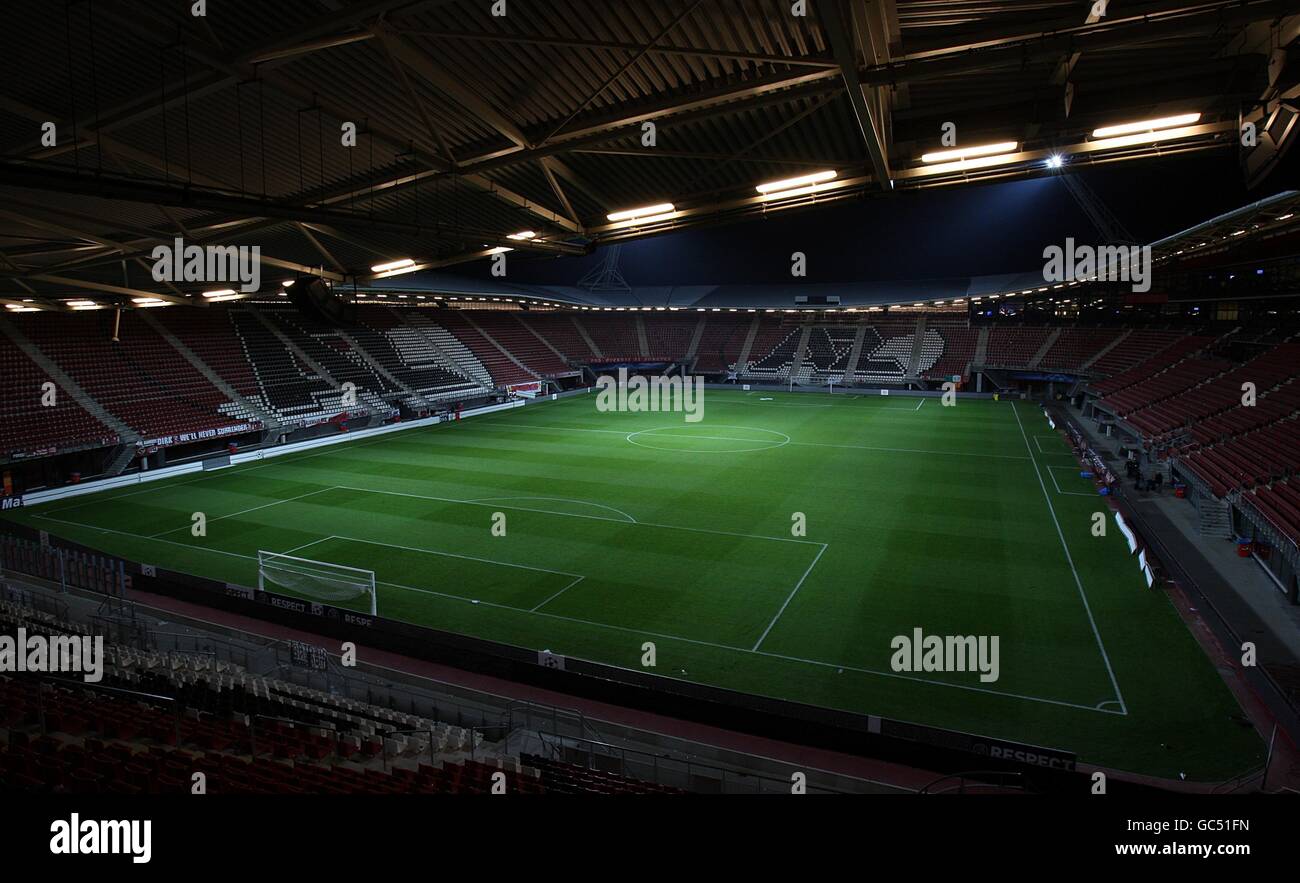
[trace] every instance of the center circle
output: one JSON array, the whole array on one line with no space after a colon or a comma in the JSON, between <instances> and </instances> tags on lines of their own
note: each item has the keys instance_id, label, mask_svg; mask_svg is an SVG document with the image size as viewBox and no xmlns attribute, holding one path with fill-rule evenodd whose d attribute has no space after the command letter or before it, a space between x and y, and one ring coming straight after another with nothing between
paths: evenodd
<instances>
[{"instance_id":1,"label":"center circle","mask_svg":"<svg viewBox=\"0 0 1300 883\"><path fill-rule=\"evenodd\" d=\"M627 434L626 440L634 445L650 449L678 453L739 453L769 450L785 446L791 443L790 437L784 433L767 429L739 426L718 426L702 427L677 425L647 429ZM751 438L740 437L744 433L759 434ZM661 439L659 444L651 443L648 439ZM695 446L690 445L692 441L698 442Z\"/></svg>"}]
</instances>

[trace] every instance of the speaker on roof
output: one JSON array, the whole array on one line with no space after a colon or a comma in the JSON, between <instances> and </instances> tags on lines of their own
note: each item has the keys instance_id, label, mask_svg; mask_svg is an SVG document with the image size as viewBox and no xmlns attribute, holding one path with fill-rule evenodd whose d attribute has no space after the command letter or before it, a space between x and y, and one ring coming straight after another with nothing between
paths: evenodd
<instances>
[{"instance_id":1,"label":"speaker on roof","mask_svg":"<svg viewBox=\"0 0 1300 883\"><path fill-rule=\"evenodd\" d=\"M288 295L291 302L299 312L324 324L336 326L348 326L357 324L357 311L356 306L335 295L329 283L316 277L298 279L288 290Z\"/></svg>"}]
</instances>

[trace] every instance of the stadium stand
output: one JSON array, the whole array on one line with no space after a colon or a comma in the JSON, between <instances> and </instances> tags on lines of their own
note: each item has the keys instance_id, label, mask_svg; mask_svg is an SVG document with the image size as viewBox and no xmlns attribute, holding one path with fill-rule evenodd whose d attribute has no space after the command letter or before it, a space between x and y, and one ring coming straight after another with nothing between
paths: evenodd
<instances>
[{"instance_id":1,"label":"stadium stand","mask_svg":"<svg viewBox=\"0 0 1300 883\"><path fill-rule=\"evenodd\" d=\"M1130 414L1127 420L1147 437L1157 438L1183 430L1190 431L1194 423L1242 406L1243 384L1252 383L1257 391L1268 391L1293 378L1300 369L1296 360L1300 355L1300 346L1286 345L1271 349L1234 369L1225 371L1205 382ZM1197 371L1211 370L1215 362L1198 364Z\"/></svg>"},{"instance_id":2,"label":"stadium stand","mask_svg":"<svg viewBox=\"0 0 1300 883\"><path fill-rule=\"evenodd\" d=\"M554 377L570 370L565 361L549 346L527 327L520 323L515 313L504 311L485 311L476 315L475 320L480 329L503 347L530 370L541 377Z\"/></svg>"},{"instance_id":3,"label":"stadium stand","mask_svg":"<svg viewBox=\"0 0 1300 883\"><path fill-rule=\"evenodd\" d=\"M696 371L703 374L720 373L734 367L739 360L746 337L756 319L755 315L711 314L705 319L706 323L697 348Z\"/></svg>"},{"instance_id":4,"label":"stadium stand","mask_svg":"<svg viewBox=\"0 0 1300 883\"><path fill-rule=\"evenodd\" d=\"M968 376L981 354L986 365L1085 374L1103 406L1155 439L1184 443L1173 435L1190 424L1199 444L1258 425L1255 414L1231 414L1232 390L1254 367L1238 376L1231 361L1202 355L1216 340L1173 332L1076 328L972 326L964 315L844 313L812 320L780 312L716 310L586 312L360 306L354 323L340 327L323 325L284 302L125 312L120 332L124 347L107 340L108 315L11 317L15 327L82 385L95 402L146 439L189 438L255 428L270 418L290 426L310 425L356 413L391 414L400 405L421 413L443 404L488 394L495 388L576 374L583 364L641 360L693 364L696 373L715 376L731 371L750 382L801 383L903 384L912 371L931 382ZM112 443L116 434L66 396L58 420L35 421L32 403L6 403L5 448L43 450ZM43 382L40 367L6 337L0 339L0 355L12 376ZM1290 377L1285 367L1293 347L1257 360L1264 391ZM356 400L345 406L344 384L355 384ZM1272 399L1271 415L1286 396Z\"/></svg>"},{"instance_id":5,"label":"stadium stand","mask_svg":"<svg viewBox=\"0 0 1300 883\"><path fill-rule=\"evenodd\" d=\"M1210 445L1253 430L1270 423L1288 418L1300 411L1300 383L1293 379L1274 388L1261 390L1254 407L1237 407L1196 423L1191 427L1192 440L1199 445ZM1240 403L1240 390L1236 400Z\"/></svg>"},{"instance_id":6,"label":"stadium stand","mask_svg":"<svg viewBox=\"0 0 1300 883\"><path fill-rule=\"evenodd\" d=\"M0 454L29 455L61 449L115 444L119 441L117 435L88 412L63 389L55 389L54 405L46 407L42 402L43 386L51 378L5 335L0 334L0 373L9 385L4 396L0 398Z\"/></svg>"},{"instance_id":7,"label":"stadium stand","mask_svg":"<svg viewBox=\"0 0 1300 883\"><path fill-rule=\"evenodd\" d=\"M754 339L746 365L736 367L741 377L763 380L779 380L787 378L796 356L803 329L799 324L768 316L764 316Z\"/></svg>"},{"instance_id":8,"label":"stadium stand","mask_svg":"<svg viewBox=\"0 0 1300 883\"><path fill-rule=\"evenodd\" d=\"M117 341L112 340L106 316L86 317L85 321L69 322L66 317L49 314L33 315L22 325L25 335L102 406L148 441L207 431L216 433L246 429L249 416L176 352L174 348L135 312L123 313Z\"/></svg>"},{"instance_id":9,"label":"stadium stand","mask_svg":"<svg viewBox=\"0 0 1300 883\"><path fill-rule=\"evenodd\" d=\"M870 383L897 383L902 381L907 374L914 345L914 333L887 336L891 329L887 327L870 327L866 329L862 348L852 375L857 382ZM892 330L902 330L903 326L894 326ZM907 328L915 328L910 322Z\"/></svg>"},{"instance_id":10,"label":"stadium stand","mask_svg":"<svg viewBox=\"0 0 1300 883\"><path fill-rule=\"evenodd\" d=\"M493 383L499 385L530 382L538 379L537 375L525 368L498 346L496 342L484 334L476 319L469 318L463 311L449 310L439 314L438 321L473 354L474 358L486 368Z\"/></svg>"},{"instance_id":11,"label":"stadium stand","mask_svg":"<svg viewBox=\"0 0 1300 883\"><path fill-rule=\"evenodd\" d=\"M1213 342L1212 338L1200 336L1190 336L1178 340L1172 344L1161 348L1132 367L1091 385L1091 389L1103 397L1128 388L1159 373L1186 357L1203 349Z\"/></svg>"},{"instance_id":12,"label":"stadium stand","mask_svg":"<svg viewBox=\"0 0 1300 883\"><path fill-rule=\"evenodd\" d=\"M290 342L309 358L324 368L327 374L340 384L349 383L354 385L358 402L375 410L383 410L387 399L396 397L402 390L398 385L370 364L339 329L316 321L310 317L290 308L263 309L263 314L271 318Z\"/></svg>"},{"instance_id":13,"label":"stadium stand","mask_svg":"<svg viewBox=\"0 0 1300 883\"><path fill-rule=\"evenodd\" d=\"M1183 454L1179 457L1182 463L1207 482L1215 496L1223 497L1237 490L1282 479L1300 470L1300 442L1297 435L1298 424L1292 418L1274 425L1246 433L1222 443Z\"/></svg>"},{"instance_id":14,"label":"stadium stand","mask_svg":"<svg viewBox=\"0 0 1300 883\"><path fill-rule=\"evenodd\" d=\"M1129 369L1154 356L1180 339L1184 335L1169 331L1133 331L1126 334L1121 333L1120 338L1110 350L1102 352L1090 366L1093 371L1106 376L1113 376Z\"/></svg>"},{"instance_id":15,"label":"stadium stand","mask_svg":"<svg viewBox=\"0 0 1300 883\"><path fill-rule=\"evenodd\" d=\"M1294 479L1276 482L1270 486L1256 488L1249 493L1242 496L1242 500L1248 503L1287 538L1296 545L1300 545L1300 484L1295 483Z\"/></svg>"},{"instance_id":16,"label":"stadium stand","mask_svg":"<svg viewBox=\"0 0 1300 883\"><path fill-rule=\"evenodd\" d=\"M1090 329L1066 328L1062 330L1039 362L1037 367L1045 370L1077 368L1088 363L1105 347L1116 339L1120 332L1110 329Z\"/></svg>"},{"instance_id":17,"label":"stadium stand","mask_svg":"<svg viewBox=\"0 0 1300 883\"><path fill-rule=\"evenodd\" d=\"M417 333L402 325L398 319L385 308L369 308L362 311L363 324L348 329L349 336L374 358L390 375L427 401L433 401L476 393L482 389L454 365L440 362L433 347Z\"/></svg>"},{"instance_id":18,"label":"stadium stand","mask_svg":"<svg viewBox=\"0 0 1300 883\"><path fill-rule=\"evenodd\" d=\"M587 321L585 317L574 316L574 321L582 325L595 344L604 359L614 361L640 361L648 356L642 351L638 337L637 324L639 317L635 314L622 314L595 321Z\"/></svg>"},{"instance_id":19,"label":"stadium stand","mask_svg":"<svg viewBox=\"0 0 1300 883\"><path fill-rule=\"evenodd\" d=\"M236 392L250 400L266 405L251 358L232 324L233 311L219 308L206 311L166 309L153 311L148 316L179 340Z\"/></svg>"},{"instance_id":20,"label":"stadium stand","mask_svg":"<svg viewBox=\"0 0 1300 883\"><path fill-rule=\"evenodd\" d=\"M595 795L612 794L619 795L642 794L680 794L685 792L669 787L639 781L614 774L589 769L578 765L533 755L523 755L521 759L527 766L538 770L541 787L546 793L578 795Z\"/></svg>"},{"instance_id":21,"label":"stadium stand","mask_svg":"<svg viewBox=\"0 0 1300 883\"><path fill-rule=\"evenodd\" d=\"M924 377L928 375L943 354L944 348L944 339L938 332L927 327L922 335L917 367L920 376Z\"/></svg>"},{"instance_id":22,"label":"stadium stand","mask_svg":"<svg viewBox=\"0 0 1300 883\"><path fill-rule=\"evenodd\" d=\"M928 379L946 379L956 376L968 377L971 363L975 359L980 333L979 329L968 327L965 321L931 321L927 324L927 332L931 331L940 337L942 346L931 368L922 375Z\"/></svg>"},{"instance_id":23,"label":"stadium stand","mask_svg":"<svg viewBox=\"0 0 1300 883\"><path fill-rule=\"evenodd\" d=\"M540 313L531 312L518 315L518 319L540 337L548 341L570 361L584 362L595 358L595 354L577 327L575 314L567 313Z\"/></svg>"},{"instance_id":24,"label":"stadium stand","mask_svg":"<svg viewBox=\"0 0 1300 883\"><path fill-rule=\"evenodd\" d=\"M27 793L120 794L189 794L195 769L204 771L209 794L490 794L498 773L504 773L508 794L659 794L684 792L539 756L485 755L482 733L253 674L201 654L142 651L108 643L103 681L90 689L75 682L0 675L0 786ZM0 634L91 635L88 628L11 601L0 602Z\"/></svg>"},{"instance_id":25,"label":"stadium stand","mask_svg":"<svg viewBox=\"0 0 1300 883\"><path fill-rule=\"evenodd\" d=\"M1172 398L1196 385L1215 377L1231 369L1232 362L1218 358L1188 358L1164 370L1121 391L1105 397L1101 402L1120 417L1127 417L1143 409Z\"/></svg>"},{"instance_id":26,"label":"stadium stand","mask_svg":"<svg viewBox=\"0 0 1300 883\"><path fill-rule=\"evenodd\" d=\"M849 359L852 353L858 330L852 326L816 326L810 329L805 356L795 375L796 382L803 384L811 382L817 377L832 377L839 381L848 369Z\"/></svg>"},{"instance_id":27,"label":"stadium stand","mask_svg":"<svg viewBox=\"0 0 1300 883\"><path fill-rule=\"evenodd\" d=\"M299 359L253 311L244 309L230 309L228 313L256 378L263 404L285 422L311 422L324 419L343 410L341 403L342 395L333 383L318 374Z\"/></svg>"},{"instance_id":28,"label":"stadium stand","mask_svg":"<svg viewBox=\"0 0 1300 883\"><path fill-rule=\"evenodd\" d=\"M688 357L691 341L703 317L698 317L694 314L679 315L675 314L649 313L642 316L647 346L647 358L653 361L683 361Z\"/></svg>"},{"instance_id":29,"label":"stadium stand","mask_svg":"<svg viewBox=\"0 0 1300 883\"><path fill-rule=\"evenodd\" d=\"M491 389L494 384L493 378L486 367L469 347L449 331L446 327L419 310L411 310L401 313L402 320L417 337L421 345L428 347L450 362L457 370L483 389Z\"/></svg>"},{"instance_id":30,"label":"stadium stand","mask_svg":"<svg viewBox=\"0 0 1300 883\"><path fill-rule=\"evenodd\" d=\"M1045 328L1011 328L995 327L990 331L986 364L995 367L1018 368L1029 367L1035 356L1046 343L1051 332Z\"/></svg>"}]
</instances>

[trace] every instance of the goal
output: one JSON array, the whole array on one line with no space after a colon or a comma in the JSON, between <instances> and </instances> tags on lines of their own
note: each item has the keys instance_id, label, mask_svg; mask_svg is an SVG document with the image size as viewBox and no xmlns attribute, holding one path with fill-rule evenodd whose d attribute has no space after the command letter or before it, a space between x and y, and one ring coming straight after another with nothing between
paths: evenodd
<instances>
[{"instance_id":1,"label":"goal","mask_svg":"<svg viewBox=\"0 0 1300 883\"><path fill-rule=\"evenodd\" d=\"M259 550L258 555L258 586L261 591L286 591L297 596L353 607L360 607L372 615L377 615L376 579L374 571Z\"/></svg>"}]
</instances>

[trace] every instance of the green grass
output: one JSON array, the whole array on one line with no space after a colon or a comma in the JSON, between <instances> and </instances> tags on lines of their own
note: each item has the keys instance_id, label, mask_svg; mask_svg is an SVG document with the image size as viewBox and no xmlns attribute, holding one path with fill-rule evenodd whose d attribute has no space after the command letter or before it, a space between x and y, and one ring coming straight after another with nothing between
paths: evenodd
<instances>
[{"instance_id":1,"label":"green grass","mask_svg":"<svg viewBox=\"0 0 1300 883\"><path fill-rule=\"evenodd\" d=\"M1206 781L1224 779L1262 763L1263 743L1239 722L1232 697L1163 594L1148 590L1112 520L1106 538L1092 536L1092 513L1107 510L1034 405L965 400L947 409L937 400L707 391L704 421L692 425L671 413L599 413L591 395L31 508L17 518L109 553L252 586L258 549L375 570L382 616L639 670L645 641L656 643L658 675L1075 751L1083 761L1136 772ZM890 640L918 628L935 635L998 635L1001 678L982 684L975 673L895 673ZM191 514L206 513L207 537L191 537ZM807 536L792 536L794 513L806 516ZM505 515L505 536L492 534L495 513Z\"/></svg>"}]
</instances>

